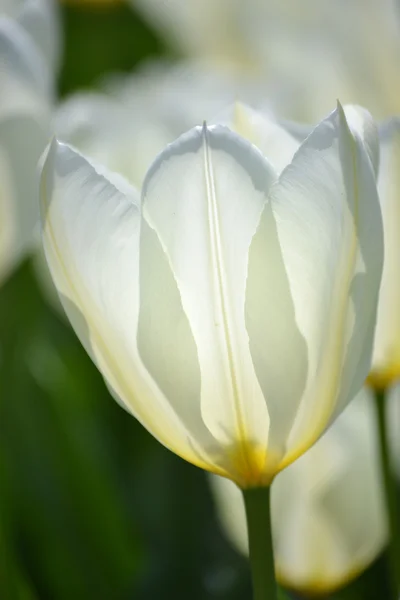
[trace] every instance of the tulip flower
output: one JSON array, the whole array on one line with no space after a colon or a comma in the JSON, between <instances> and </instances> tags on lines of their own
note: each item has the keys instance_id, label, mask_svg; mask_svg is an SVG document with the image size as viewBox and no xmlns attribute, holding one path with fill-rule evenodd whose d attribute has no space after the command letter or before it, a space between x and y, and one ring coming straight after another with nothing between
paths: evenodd
<instances>
[{"instance_id":1,"label":"tulip flower","mask_svg":"<svg viewBox=\"0 0 400 600\"><path fill-rule=\"evenodd\" d=\"M230 478L243 487L269 484L275 474L309 448L358 390L368 370L382 258L380 215L373 171L366 147L368 141L351 131L341 107L314 129L280 177L258 150L236 134L220 126L195 128L168 147L151 167L144 182L141 203L138 192L125 181L94 166L68 146L53 142L42 175L41 203L44 244L51 272L76 331L118 398L164 444L193 463ZM371 119L360 112L367 130Z\"/></svg>"},{"instance_id":2,"label":"tulip flower","mask_svg":"<svg viewBox=\"0 0 400 600\"><path fill-rule=\"evenodd\" d=\"M340 4L326 0L304 0L300 3L292 0L249 0L245 3L229 0L131 0L134 10L138 10L165 38L173 47L185 55L206 61L213 66L235 68L239 78L250 73L269 83L269 96L273 108L280 116L312 122L322 117L330 107L334 98L340 97L343 102L359 103L367 107L374 116L381 118L399 112L400 82L397 65L400 46L397 7L394 0L349 0ZM312 84L317 80L318 86Z\"/></svg>"},{"instance_id":3,"label":"tulip flower","mask_svg":"<svg viewBox=\"0 0 400 600\"><path fill-rule=\"evenodd\" d=\"M400 214L400 200L397 182L397 175L400 164L400 123L397 119L393 119L382 126L380 134L381 144L381 162L379 172L378 185L382 211L385 240L385 257L379 301L372 367L369 379L370 384L375 388L385 389L400 379L400 318L399 314L400 298L400 267L398 256L400 249L399 233L396 226L397 215Z\"/></svg>"},{"instance_id":4,"label":"tulip flower","mask_svg":"<svg viewBox=\"0 0 400 600\"><path fill-rule=\"evenodd\" d=\"M255 599L274 598L275 586L269 536L258 534L269 525L268 510L264 512L264 498L269 498L268 488L275 475L306 452L330 425L362 385L369 368L383 253L381 217L372 162L377 141L371 116L355 108L349 124L341 106L316 127L280 174L258 148L223 125L195 127L167 147L157 158L146 175L140 194L124 179L89 161L65 144L53 141L44 166L41 183L42 236L49 267L64 307L82 343L103 374L114 396L164 445L193 464L231 479L244 490L248 513ZM265 547L269 550L269 569L259 561Z\"/></svg>"},{"instance_id":5,"label":"tulip flower","mask_svg":"<svg viewBox=\"0 0 400 600\"><path fill-rule=\"evenodd\" d=\"M375 560L387 543L388 535L379 459L379 445L377 435L373 402L366 390L362 390L319 441L301 458L276 477L272 487L272 525L276 571L282 584L305 597L329 595L355 578ZM240 552L247 552L247 538L244 506L241 495L237 487L224 478L214 476L210 479L221 521L227 535Z\"/></svg>"},{"instance_id":6,"label":"tulip flower","mask_svg":"<svg viewBox=\"0 0 400 600\"><path fill-rule=\"evenodd\" d=\"M0 281L2 281L31 247L34 227L38 219L37 204L34 191L37 187L37 162L47 144L50 127L53 75L50 69L49 59L46 55L50 49L50 34L46 37L43 32L51 21L50 8L45 2L18 2L6 3L0 1L0 182L0 212L1 216L0 237Z\"/></svg>"},{"instance_id":7,"label":"tulip flower","mask_svg":"<svg viewBox=\"0 0 400 600\"><path fill-rule=\"evenodd\" d=\"M34 53L39 52L43 60L51 72L57 71L60 62L61 46L60 42L62 37L56 0L0 0L0 16L10 18L21 27L35 45Z\"/></svg>"}]
</instances>

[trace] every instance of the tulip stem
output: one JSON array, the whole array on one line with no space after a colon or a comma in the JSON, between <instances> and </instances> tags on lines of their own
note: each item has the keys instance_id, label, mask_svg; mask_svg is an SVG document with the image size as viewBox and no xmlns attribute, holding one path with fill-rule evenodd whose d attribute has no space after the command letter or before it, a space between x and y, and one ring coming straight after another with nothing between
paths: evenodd
<instances>
[{"instance_id":1,"label":"tulip stem","mask_svg":"<svg viewBox=\"0 0 400 600\"><path fill-rule=\"evenodd\" d=\"M400 542L399 517L397 503L397 497L396 482L393 470L388 438L386 411L385 391L375 390L375 401L378 427L381 465L383 477L385 496L389 526L390 530L389 551L390 568L392 579L393 592L396 598L400 590Z\"/></svg>"},{"instance_id":2,"label":"tulip stem","mask_svg":"<svg viewBox=\"0 0 400 600\"><path fill-rule=\"evenodd\" d=\"M242 490L246 513L250 561L253 587L253 600L277 600L277 587L275 577L272 540L270 508L270 487L263 487L261 488L253 488Z\"/></svg>"}]
</instances>

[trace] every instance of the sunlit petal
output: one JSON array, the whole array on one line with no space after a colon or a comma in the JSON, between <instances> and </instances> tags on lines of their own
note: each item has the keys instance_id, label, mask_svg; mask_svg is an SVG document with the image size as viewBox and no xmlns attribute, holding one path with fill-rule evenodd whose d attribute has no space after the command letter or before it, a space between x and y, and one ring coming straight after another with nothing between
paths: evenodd
<instances>
[{"instance_id":1,"label":"sunlit petal","mask_svg":"<svg viewBox=\"0 0 400 600\"><path fill-rule=\"evenodd\" d=\"M43 171L41 189L41 205L44 245L50 269L64 307L82 343L102 372L115 395L158 439L189 460L204 467L204 461L182 422L181 416L176 414L143 367L138 355L136 343L139 292L138 283L140 218L137 192L123 179L91 164L68 146L53 141Z\"/></svg>"},{"instance_id":2,"label":"sunlit petal","mask_svg":"<svg viewBox=\"0 0 400 600\"><path fill-rule=\"evenodd\" d=\"M292 406L294 423L287 441L288 455L283 464L287 464L313 443L332 419L360 388L368 372L371 353L378 288L382 269L383 247L380 212L373 170L362 141L350 132L343 112L340 106L334 113L315 128L297 152L292 162L282 173L279 181L271 192L272 205L285 266L293 299L298 326L307 343L308 377L302 403ZM287 365L287 374L292 373L295 367L290 360ZM270 402L279 402L274 397Z\"/></svg>"},{"instance_id":3,"label":"sunlit petal","mask_svg":"<svg viewBox=\"0 0 400 600\"><path fill-rule=\"evenodd\" d=\"M143 209L147 226L143 226L141 247L142 267L140 284L142 310L149 315L142 323L142 358L156 380L160 382L166 363L170 374L167 396L175 403L182 393L178 378L171 375L184 367L172 350L176 345L173 327L163 331L163 324L188 322L191 350L182 352L185 358L197 354L201 378L193 377L190 387L193 393L200 394L201 411L205 424L219 443L231 448L251 470L253 462L264 462L269 420L267 406L254 372L244 318L244 308L249 246L256 230L269 188L275 177L273 170L258 151L227 129L219 127L194 129L169 147L150 170L143 189ZM180 308L172 302L159 302L160 295L146 285L146 273L151 280L175 279L176 302L182 303ZM169 363L159 349L162 337L168 349ZM151 250L152 260L146 260Z\"/></svg>"}]
</instances>

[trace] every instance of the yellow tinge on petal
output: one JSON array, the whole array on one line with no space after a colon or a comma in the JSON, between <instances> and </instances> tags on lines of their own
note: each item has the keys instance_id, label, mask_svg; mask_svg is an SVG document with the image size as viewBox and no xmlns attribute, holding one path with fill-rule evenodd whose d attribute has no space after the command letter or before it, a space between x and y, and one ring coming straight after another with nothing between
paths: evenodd
<instances>
[{"instance_id":1,"label":"yellow tinge on petal","mask_svg":"<svg viewBox=\"0 0 400 600\"><path fill-rule=\"evenodd\" d=\"M396 382L400 377L400 319L399 315L400 287L400 273L398 261L399 247L399 229L400 207L399 198L400 132L399 120L395 118L385 124L381 129L380 135L381 149L381 158L379 170L378 187L383 219L385 239L385 252L383 274L380 292L371 371L367 379L367 384L376 390L383 390Z\"/></svg>"},{"instance_id":2,"label":"yellow tinge on petal","mask_svg":"<svg viewBox=\"0 0 400 600\"><path fill-rule=\"evenodd\" d=\"M276 566L276 576L279 583L288 590L292 591L295 593L300 594L310 600L314 600L326 598L344 588L360 576L365 570L365 564L360 564L347 573L340 581L336 580L328 581L321 572L320 578L316 577L308 582L306 586L294 585L293 581L287 578L279 567L279 565Z\"/></svg>"},{"instance_id":3,"label":"yellow tinge on petal","mask_svg":"<svg viewBox=\"0 0 400 600\"><path fill-rule=\"evenodd\" d=\"M393 353L390 360L387 361L384 366L372 369L366 380L366 384L376 391L383 391L390 387L398 381L400 380L400 357L397 353Z\"/></svg>"},{"instance_id":4,"label":"yellow tinge on petal","mask_svg":"<svg viewBox=\"0 0 400 600\"><path fill-rule=\"evenodd\" d=\"M265 447L252 441L242 439L226 451L227 461L227 469L229 473L229 478L233 480L242 489L246 489L254 487L261 487L270 485L276 473L276 465L280 457L271 455L271 451L267 451Z\"/></svg>"},{"instance_id":5,"label":"yellow tinge on petal","mask_svg":"<svg viewBox=\"0 0 400 600\"><path fill-rule=\"evenodd\" d=\"M271 511L276 577L280 584L303 598L324 598L349 584L371 565L384 548L388 538L388 532L379 464L379 447L376 430L374 405L372 395L364 388L338 418L334 424L307 454L275 479L271 489ZM215 495L217 511L226 534L239 551L247 554L249 549L244 504L239 490L231 482L218 478L210 478L211 488Z\"/></svg>"}]
</instances>

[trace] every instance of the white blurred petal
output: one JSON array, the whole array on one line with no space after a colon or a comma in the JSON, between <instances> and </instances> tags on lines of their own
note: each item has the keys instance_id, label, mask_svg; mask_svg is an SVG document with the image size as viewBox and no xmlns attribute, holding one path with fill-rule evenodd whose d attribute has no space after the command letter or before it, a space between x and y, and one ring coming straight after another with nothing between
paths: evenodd
<instances>
[{"instance_id":1,"label":"white blurred petal","mask_svg":"<svg viewBox=\"0 0 400 600\"><path fill-rule=\"evenodd\" d=\"M56 72L59 66L61 55L61 37L62 33L59 19L57 2L54 0L25 0L18 16L18 21L30 35L35 43L51 72Z\"/></svg>"},{"instance_id":2,"label":"white blurred petal","mask_svg":"<svg viewBox=\"0 0 400 600\"><path fill-rule=\"evenodd\" d=\"M17 24L8 18L0 17L0 85L2 92L0 100L0 118L6 110L16 112L32 105L38 110L42 101L46 107L46 101L50 96L50 84L49 73L38 50L28 34Z\"/></svg>"},{"instance_id":3,"label":"white blurred petal","mask_svg":"<svg viewBox=\"0 0 400 600\"><path fill-rule=\"evenodd\" d=\"M400 269L398 257L400 253L400 121L396 117L387 122L381 129L381 158L378 182L378 186L383 218L385 249L385 255L382 280L380 292L371 378L376 385L385 387L400 378Z\"/></svg>"},{"instance_id":4,"label":"white blurred petal","mask_svg":"<svg viewBox=\"0 0 400 600\"><path fill-rule=\"evenodd\" d=\"M115 98L101 94L89 93L91 94L76 94L60 106L57 112L54 125L60 140L70 143L76 147L87 156L104 165L110 170L121 174L135 186L140 188L148 168L156 157L174 137L167 124L158 121L145 106L130 108Z\"/></svg>"},{"instance_id":5,"label":"white blurred petal","mask_svg":"<svg viewBox=\"0 0 400 600\"><path fill-rule=\"evenodd\" d=\"M383 549L388 539L388 535L379 465L379 453L373 402L367 391L363 390L311 450L277 477L272 487L272 520L275 558L278 579L285 585L301 593L310 594L327 594L354 579L371 564ZM218 513L228 536L241 552L247 552L247 538L244 508L240 490L231 482L219 477L211 477L211 483L216 497Z\"/></svg>"},{"instance_id":6,"label":"white blurred petal","mask_svg":"<svg viewBox=\"0 0 400 600\"><path fill-rule=\"evenodd\" d=\"M0 211L2 215L0 227L0 237L2 249L0 260L0 282L5 278L31 248L33 240L33 231L38 219L38 194L39 178L37 170L37 162L46 142L46 133L43 123L28 115L0 120Z\"/></svg>"},{"instance_id":7,"label":"white blurred petal","mask_svg":"<svg viewBox=\"0 0 400 600\"><path fill-rule=\"evenodd\" d=\"M184 0L134 0L134 7L142 12L151 24L163 32L172 44L192 56L203 57L222 62L226 60L230 61L245 62L247 58L247 49L242 40L241 29L242 25L241 18L245 19L248 12L243 4L237 0L205 0L188 2Z\"/></svg>"},{"instance_id":8,"label":"white blurred petal","mask_svg":"<svg viewBox=\"0 0 400 600\"><path fill-rule=\"evenodd\" d=\"M45 147L49 130L49 109L47 71L39 54L29 35L18 24L8 17L0 17L0 169L1 173L0 190L0 211L2 215L0 236L2 249L0 260L0 281L4 279L18 263L27 251L32 250L33 230L38 219L38 191L39 179L37 171L38 160Z\"/></svg>"},{"instance_id":9,"label":"white blurred petal","mask_svg":"<svg viewBox=\"0 0 400 600\"><path fill-rule=\"evenodd\" d=\"M255 110L244 104L238 102L230 106L222 112L218 114L212 123L225 125L258 147L265 157L269 160L279 174L291 161L294 154L299 146L299 142L282 126L278 122L267 115Z\"/></svg>"}]
</instances>

